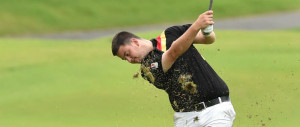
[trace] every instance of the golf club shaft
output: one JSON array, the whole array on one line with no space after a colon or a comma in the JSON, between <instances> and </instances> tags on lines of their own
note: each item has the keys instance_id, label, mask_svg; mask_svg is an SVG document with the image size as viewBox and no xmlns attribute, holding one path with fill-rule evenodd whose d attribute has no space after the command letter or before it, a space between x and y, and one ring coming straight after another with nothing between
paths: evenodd
<instances>
[{"instance_id":1,"label":"golf club shaft","mask_svg":"<svg viewBox=\"0 0 300 127\"><path fill-rule=\"evenodd\" d=\"M213 0L210 0L209 10L213 10L212 9Z\"/></svg>"}]
</instances>

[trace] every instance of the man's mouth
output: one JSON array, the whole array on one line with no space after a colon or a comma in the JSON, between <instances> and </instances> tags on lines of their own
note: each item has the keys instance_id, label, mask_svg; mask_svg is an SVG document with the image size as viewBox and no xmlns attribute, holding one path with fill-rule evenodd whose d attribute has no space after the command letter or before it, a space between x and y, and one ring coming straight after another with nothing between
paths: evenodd
<instances>
[{"instance_id":1,"label":"man's mouth","mask_svg":"<svg viewBox=\"0 0 300 127\"><path fill-rule=\"evenodd\" d=\"M134 58L133 61L135 63L140 63L141 62L138 58Z\"/></svg>"}]
</instances>

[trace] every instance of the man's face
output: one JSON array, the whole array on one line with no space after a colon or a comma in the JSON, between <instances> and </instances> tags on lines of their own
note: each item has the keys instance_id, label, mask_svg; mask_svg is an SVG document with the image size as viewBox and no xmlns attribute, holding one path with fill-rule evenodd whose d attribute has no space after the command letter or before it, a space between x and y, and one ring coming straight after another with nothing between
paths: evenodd
<instances>
[{"instance_id":1,"label":"man's face","mask_svg":"<svg viewBox=\"0 0 300 127\"><path fill-rule=\"evenodd\" d=\"M143 57L141 57L142 55L143 54L138 51L140 51L139 48L140 48L138 42L137 43L133 42L129 43L131 44L128 44L120 46L118 52L117 56L121 58L122 60L126 60L130 63L140 63L142 61Z\"/></svg>"}]
</instances>

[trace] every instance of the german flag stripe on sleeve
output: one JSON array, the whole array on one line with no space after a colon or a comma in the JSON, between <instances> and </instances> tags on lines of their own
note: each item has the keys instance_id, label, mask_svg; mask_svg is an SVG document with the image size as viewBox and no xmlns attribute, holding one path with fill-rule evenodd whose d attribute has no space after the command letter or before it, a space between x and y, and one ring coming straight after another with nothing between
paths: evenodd
<instances>
[{"instance_id":1,"label":"german flag stripe on sleeve","mask_svg":"<svg viewBox=\"0 0 300 127\"><path fill-rule=\"evenodd\" d=\"M158 49L165 52L166 50L166 39L165 32L163 31L160 36L157 37L157 49Z\"/></svg>"}]
</instances>

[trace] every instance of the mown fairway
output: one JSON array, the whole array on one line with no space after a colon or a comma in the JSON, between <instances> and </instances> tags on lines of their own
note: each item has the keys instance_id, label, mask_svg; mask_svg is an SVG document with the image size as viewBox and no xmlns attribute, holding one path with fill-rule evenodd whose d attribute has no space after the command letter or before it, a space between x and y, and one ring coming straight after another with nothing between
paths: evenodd
<instances>
[{"instance_id":1,"label":"mown fairway","mask_svg":"<svg viewBox=\"0 0 300 127\"><path fill-rule=\"evenodd\" d=\"M208 9L209 0L191 0L187 1L175 0L106 0L2 0L0 6L0 36L16 35L49 33L65 31L73 31L104 29L115 27L133 26L140 25L153 24L165 22L175 22L190 21L196 19L197 16ZM215 19L236 16L243 16L251 14L259 14L271 12L278 12L299 9L300 1L298 0L219 0L215 0L214 3L213 9L215 13Z\"/></svg>"},{"instance_id":2,"label":"mown fairway","mask_svg":"<svg viewBox=\"0 0 300 127\"><path fill-rule=\"evenodd\" d=\"M167 96L164 92L155 88L140 78L133 80L133 74L139 71L139 65L131 65L111 55L110 44L110 37L97 40L87 41L68 41L13 39L0 39L0 127L7 127L169 127L173 126L173 112L169 104ZM299 30L292 31L262 32L228 31L217 31L217 41L212 45L197 45L198 49L212 66L227 83L230 87L232 100L237 113L235 127L257 127L261 126L276 127L296 127L299 123L300 105L299 98L300 55ZM143 37L148 38L158 35L160 32L139 34Z\"/></svg>"}]
</instances>

